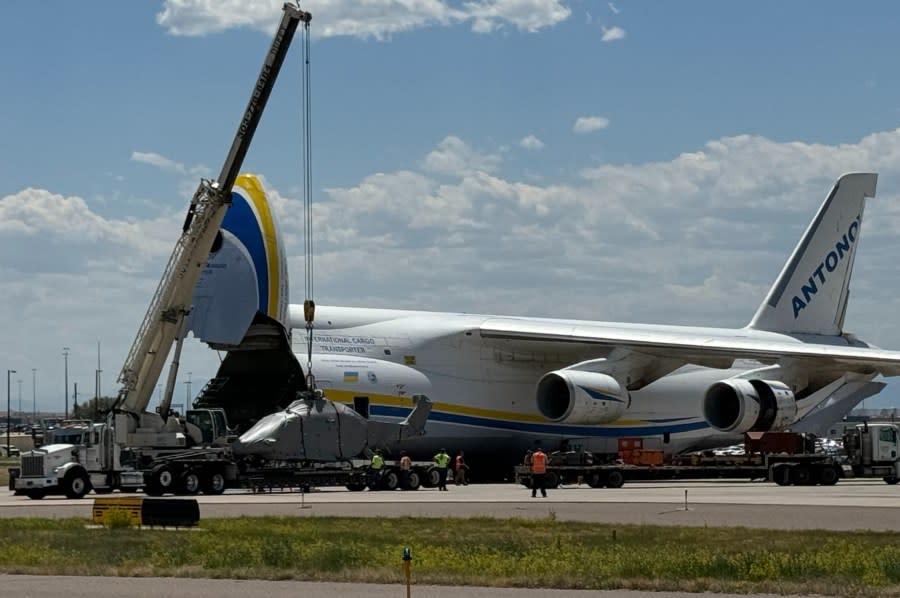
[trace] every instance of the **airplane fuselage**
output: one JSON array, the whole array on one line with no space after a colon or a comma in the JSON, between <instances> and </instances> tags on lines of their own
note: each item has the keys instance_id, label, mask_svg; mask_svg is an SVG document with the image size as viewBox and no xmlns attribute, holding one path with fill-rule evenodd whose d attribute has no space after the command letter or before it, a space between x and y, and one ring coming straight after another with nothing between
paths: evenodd
<instances>
[{"instance_id":1,"label":"airplane fuselage","mask_svg":"<svg viewBox=\"0 0 900 598\"><path fill-rule=\"evenodd\" d=\"M642 437L648 445L674 453L740 442L742 435L722 433L710 427L701 413L701 401L706 390L717 381L761 370L778 379L777 367L744 360L724 369L686 365L642 388L629 393L624 416L607 424L571 425L549 421L538 410L534 394L539 380L545 374L590 356L583 347L564 348L554 355L543 351L504 350L502 343L485 340L477 331L492 316L357 308L319 307L313 337L312 371L318 384L332 400L352 404L378 419L402 419L412 407L412 394L427 394L435 404L424 436L402 447L422 455L444 448L480 454L519 456L537 440L553 450L564 442L596 452L616 452L619 437ZM654 326L652 330L713 339L745 334L783 342L800 342L793 338L766 332L718 329ZM293 345L301 364L307 362L307 338L301 314L292 305ZM632 332L643 325L615 325L631 327Z\"/></svg>"}]
</instances>

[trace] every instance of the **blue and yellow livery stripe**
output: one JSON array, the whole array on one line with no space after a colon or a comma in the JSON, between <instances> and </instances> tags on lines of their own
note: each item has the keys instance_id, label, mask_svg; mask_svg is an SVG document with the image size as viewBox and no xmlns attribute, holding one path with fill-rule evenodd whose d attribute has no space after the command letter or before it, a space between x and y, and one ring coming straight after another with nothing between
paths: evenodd
<instances>
[{"instance_id":1,"label":"blue and yellow livery stripe","mask_svg":"<svg viewBox=\"0 0 900 598\"><path fill-rule=\"evenodd\" d=\"M620 420L600 426L564 425L548 421L540 415L509 412L439 402L435 402L428 420L491 428L536 433L575 436L635 436L685 432L708 428L706 421L698 421L693 418L675 418L655 420ZM370 411L373 415L393 417L405 417L413 407L412 398L369 393ZM358 392L346 391L335 389L326 389L325 394L328 399L338 402L352 403Z\"/></svg>"},{"instance_id":2,"label":"blue and yellow livery stripe","mask_svg":"<svg viewBox=\"0 0 900 598\"><path fill-rule=\"evenodd\" d=\"M250 255L256 272L259 298L259 311L275 319L279 317L278 309L280 302L281 274L279 266L281 259L273 215L261 184L255 175L243 174L237 178L233 195L233 202L223 221L222 227L234 234L243 244Z\"/></svg>"}]
</instances>

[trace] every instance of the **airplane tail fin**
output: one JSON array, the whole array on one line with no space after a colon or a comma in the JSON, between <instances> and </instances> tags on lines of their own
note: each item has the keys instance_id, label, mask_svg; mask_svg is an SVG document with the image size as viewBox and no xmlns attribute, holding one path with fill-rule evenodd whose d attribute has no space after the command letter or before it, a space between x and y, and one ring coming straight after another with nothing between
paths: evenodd
<instances>
[{"instance_id":1,"label":"airplane tail fin","mask_svg":"<svg viewBox=\"0 0 900 598\"><path fill-rule=\"evenodd\" d=\"M838 180L802 237L765 300L760 306L748 327L755 329L797 334L841 335L848 300L850 280L860 234L865 197L875 197L877 174L865 173L845 174Z\"/></svg>"},{"instance_id":2,"label":"airplane tail fin","mask_svg":"<svg viewBox=\"0 0 900 598\"><path fill-rule=\"evenodd\" d=\"M289 335L288 310L288 276L285 252L278 230L276 219L260 181L254 175L242 174L237 178L232 193L232 203L227 212L207 262L196 287L189 325L196 337L216 348L228 349L241 345L250 331L252 324L268 323L274 327L281 326Z\"/></svg>"}]
</instances>

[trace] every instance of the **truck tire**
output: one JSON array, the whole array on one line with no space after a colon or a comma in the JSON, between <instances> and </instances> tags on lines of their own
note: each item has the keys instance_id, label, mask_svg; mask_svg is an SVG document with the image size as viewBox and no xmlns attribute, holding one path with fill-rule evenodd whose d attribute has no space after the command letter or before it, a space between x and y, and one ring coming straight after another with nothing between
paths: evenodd
<instances>
[{"instance_id":1,"label":"truck tire","mask_svg":"<svg viewBox=\"0 0 900 598\"><path fill-rule=\"evenodd\" d=\"M70 499L82 499L90 490L90 481L86 472L80 467L72 467L65 475L62 482L62 490L66 497Z\"/></svg>"},{"instance_id":2,"label":"truck tire","mask_svg":"<svg viewBox=\"0 0 900 598\"><path fill-rule=\"evenodd\" d=\"M623 486L625 481L625 477L621 470L614 469L609 472L607 476L606 482L606 486L610 488L619 488Z\"/></svg>"},{"instance_id":3,"label":"truck tire","mask_svg":"<svg viewBox=\"0 0 900 598\"><path fill-rule=\"evenodd\" d=\"M367 487L365 483L358 482L354 482L346 485L347 489L352 492L358 492L363 491Z\"/></svg>"},{"instance_id":4,"label":"truck tire","mask_svg":"<svg viewBox=\"0 0 900 598\"><path fill-rule=\"evenodd\" d=\"M605 482L604 477L600 472L591 472L584 477L589 487L594 488L599 488L603 487Z\"/></svg>"},{"instance_id":5,"label":"truck tire","mask_svg":"<svg viewBox=\"0 0 900 598\"><path fill-rule=\"evenodd\" d=\"M885 476L883 479L884 482L889 485L894 485L898 484L899 481L900 483L900 478L893 476Z\"/></svg>"},{"instance_id":6,"label":"truck tire","mask_svg":"<svg viewBox=\"0 0 900 598\"><path fill-rule=\"evenodd\" d=\"M819 483L824 486L830 486L835 485L840 477L838 471L835 467L827 466L820 469L818 473Z\"/></svg>"},{"instance_id":7,"label":"truck tire","mask_svg":"<svg viewBox=\"0 0 900 598\"><path fill-rule=\"evenodd\" d=\"M171 468L167 465L163 464L153 468L149 474L147 482L144 489L145 494L152 496L161 496L174 490L175 478Z\"/></svg>"},{"instance_id":8,"label":"truck tire","mask_svg":"<svg viewBox=\"0 0 900 598\"><path fill-rule=\"evenodd\" d=\"M421 481L418 472L411 470L407 473L406 483L403 487L404 490L418 490L421 485Z\"/></svg>"},{"instance_id":9,"label":"truck tire","mask_svg":"<svg viewBox=\"0 0 900 598\"><path fill-rule=\"evenodd\" d=\"M43 499L46 495L46 491L43 489L34 489L30 490L24 490L26 496L33 500L39 500Z\"/></svg>"},{"instance_id":10,"label":"truck tire","mask_svg":"<svg viewBox=\"0 0 900 598\"><path fill-rule=\"evenodd\" d=\"M560 479L559 475L555 472L547 472L545 475L545 482L546 488L550 489L554 489L559 487L560 483Z\"/></svg>"},{"instance_id":11,"label":"truck tire","mask_svg":"<svg viewBox=\"0 0 900 598\"><path fill-rule=\"evenodd\" d=\"M177 488L179 494L191 496L198 494L200 492L201 482L199 473L193 469L187 469L179 477Z\"/></svg>"},{"instance_id":12,"label":"truck tire","mask_svg":"<svg viewBox=\"0 0 900 598\"><path fill-rule=\"evenodd\" d=\"M211 471L204 476L202 482L202 492L207 495L220 495L225 491L227 483L223 473L219 471Z\"/></svg>"}]
</instances>

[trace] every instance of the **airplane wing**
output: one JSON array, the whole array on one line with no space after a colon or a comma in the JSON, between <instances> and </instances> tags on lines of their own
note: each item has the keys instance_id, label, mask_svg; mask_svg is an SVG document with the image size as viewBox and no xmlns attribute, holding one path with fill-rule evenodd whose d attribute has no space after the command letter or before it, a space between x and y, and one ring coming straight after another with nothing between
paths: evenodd
<instances>
[{"instance_id":1,"label":"airplane wing","mask_svg":"<svg viewBox=\"0 0 900 598\"><path fill-rule=\"evenodd\" d=\"M654 358L655 363L665 362L668 366L659 369L660 374L678 364L693 364L710 367L727 368L737 359L750 359L765 363L805 362L812 366L840 368L845 371L888 376L900 375L900 352L852 345L844 337L822 337L822 343L805 342L787 335L772 335L771 339L751 331L736 330L640 326L634 328L583 322L561 322L508 318L490 318L481 324L479 331L482 338L496 341L496 347L508 349L523 348L535 352L558 352L561 347L575 345L596 349L598 354L616 356L618 361L646 361L646 357ZM646 375L646 365L639 365L639 387L648 384L660 375Z\"/></svg>"}]
</instances>

